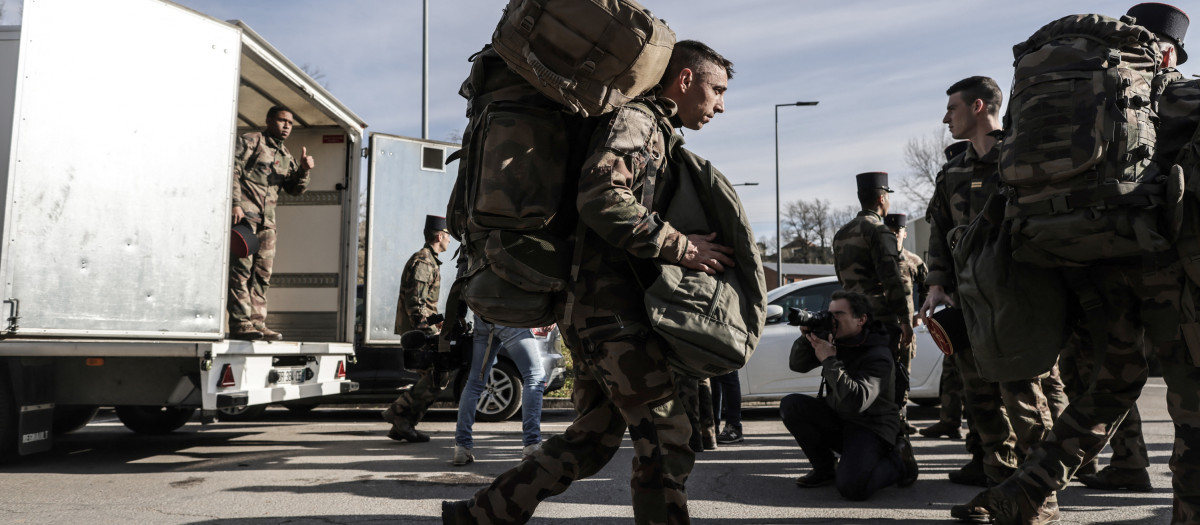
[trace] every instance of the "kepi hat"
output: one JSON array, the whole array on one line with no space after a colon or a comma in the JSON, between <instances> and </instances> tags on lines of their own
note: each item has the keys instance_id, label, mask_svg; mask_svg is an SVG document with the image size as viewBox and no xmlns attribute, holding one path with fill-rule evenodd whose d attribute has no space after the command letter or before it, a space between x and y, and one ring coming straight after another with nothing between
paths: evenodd
<instances>
[{"instance_id":1,"label":"kepi hat","mask_svg":"<svg viewBox=\"0 0 1200 525\"><path fill-rule=\"evenodd\" d=\"M1177 64L1182 64L1187 61L1187 54L1185 50L1183 41L1190 22L1188 15L1180 9L1168 4L1148 2L1138 4L1132 7L1127 11L1126 15L1135 18L1135 23L1151 31L1161 38L1166 38L1174 44L1177 57Z\"/></svg>"},{"instance_id":2,"label":"kepi hat","mask_svg":"<svg viewBox=\"0 0 1200 525\"><path fill-rule=\"evenodd\" d=\"M251 226L245 222L240 222L232 228L230 240L231 242L231 255L237 258L243 258L248 257L257 253L259 249L259 240Z\"/></svg>"},{"instance_id":3,"label":"kepi hat","mask_svg":"<svg viewBox=\"0 0 1200 525\"><path fill-rule=\"evenodd\" d=\"M887 214L884 218L884 224L890 228L895 229L901 229L906 227L907 215L902 213L896 213L892 214Z\"/></svg>"},{"instance_id":4,"label":"kepi hat","mask_svg":"<svg viewBox=\"0 0 1200 525\"><path fill-rule=\"evenodd\" d=\"M427 215L426 217L424 230L429 231L435 231L448 230L447 223L445 217L431 215Z\"/></svg>"},{"instance_id":5,"label":"kepi hat","mask_svg":"<svg viewBox=\"0 0 1200 525\"><path fill-rule=\"evenodd\" d=\"M856 175L857 187L859 192L868 191L878 189L882 189L890 193L894 192L888 185L888 174L885 172L867 172Z\"/></svg>"}]
</instances>

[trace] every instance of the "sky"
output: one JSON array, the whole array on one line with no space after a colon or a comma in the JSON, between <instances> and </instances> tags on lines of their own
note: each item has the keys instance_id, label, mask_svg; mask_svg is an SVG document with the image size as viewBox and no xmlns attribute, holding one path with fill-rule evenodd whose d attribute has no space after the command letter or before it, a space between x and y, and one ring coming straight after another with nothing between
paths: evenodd
<instances>
[{"instance_id":1,"label":"sky","mask_svg":"<svg viewBox=\"0 0 1200 525\"><path fill-rule=\"evenodd\" d=\"M854 175L865 171L886 171L895 182L908 174L903 149L909 140L941 133L948 85L971 75L992 76L1006 92L1011 84L1013 47L1046 23L1069 14L1092 12L1115 16L1125 13L1132 1L1073 0L990 2L951 0L866 1L760 0L646 0L641 3L669 24L679 39L701 40L734 62L735 73L725 99L725 111L699 131L684 130L688 148L713 162L733 183L758 182L738 189L757 236L774 237L776 214L776 138L781 202L824 198L837 207L856 205ZM180 4L222 20L241 19L297 64L318 70L327 89L368 124L368 132L422 137L422 0L178 0ZM456 94L469 69L468 57L487 43L506 3L502 0L430 0L429 5L429 139L452 140L465 126L465 101ZM921 213L924 206L894 201L894 212ZM14 0L6 0L0 22L11 22ZM812 107L774 107L798 101L819 101ZM1191 62L1179 68L1190 76Z\"/></svg>"}]
</instances>

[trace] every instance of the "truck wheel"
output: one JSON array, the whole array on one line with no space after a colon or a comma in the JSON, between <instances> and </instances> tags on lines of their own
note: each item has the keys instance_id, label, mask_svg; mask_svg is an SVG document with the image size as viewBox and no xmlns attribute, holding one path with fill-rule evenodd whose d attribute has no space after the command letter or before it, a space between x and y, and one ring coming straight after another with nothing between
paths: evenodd
<instances>
[{"instance_id":1,"label":"truck wheel","mask_svg":"<svg viewBox=\"0 0 1200 525\"><path fill-rule=\"evenodd\" d=\"M15 459L17 442L18 424L15 399L11 390L11 385L6 382L0 385L0 463L4 463ZM0 364L0 377L7 377L7 370Z\"/></svg>"},{"instance_id":2,"label":"truck wheel","mask_svg":"<svg viewBox=\"0 0 1200 525\"><path fill-rule=\"evenodd\" d=\"M117 406L116 412L119 419L126 427L135 432L146 434L162 434L169 433L183 426L191 417L196 410L192 408L134 406Z\"/></svg>"},{"instance_id":3,"label":"truck wheel","mask_svg":"<svg viewBox=\"0 0 1200 525\"><path fill-rule=\"evenodd\" d=\"M258 419L265 413L267 405L261 404L259 405L250 405L239 407L231 407L219 408L219 420L226 421L249 421Z\"/></svg>"},{"instance_id":4,"label":"truck wheel","mask_svg":"<svg viewBox=\"0 0 1200 525\"><path fill-rule=\"evenodd\" d=\"M498 422L508 420L520 410L522 401L522 378L514 365L505 361L497 361L491 371L490 376L477 404L477 411L476 420L484 422Z\"/></svg>"},{"instance_id":5,"label":"truck wheel","mask_svg":"<svg viewBox=\"0 0 1200 525\"><path fill-rule=\"evenodd\" d=\"M100 407L92 405L63 405L54 407L52 426L52 431L54 435L63 435L80 429L87 425L94 417L97 413Z\"/></svg>"}]
</instances>

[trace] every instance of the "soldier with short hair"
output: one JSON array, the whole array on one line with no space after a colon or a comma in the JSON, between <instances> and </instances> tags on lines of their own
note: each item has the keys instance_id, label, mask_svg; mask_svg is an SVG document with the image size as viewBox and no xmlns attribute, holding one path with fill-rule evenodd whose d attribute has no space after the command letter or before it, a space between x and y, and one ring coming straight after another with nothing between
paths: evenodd
<instances>
[{"instance_id":1,"label":"soldier with short hair","mask_svg":"<svg viewBox=\"0 0 1200 525\"><path fill-rule=\"evenodd\" d=\"M577 279L567 285L572 308L569 318L561 311L559 323L577 370L573 399L578 416L564 432L545 441L540 450L466 501L442 502L443 523L526 523L542 500L565 491L572 482L594 475L616 454L628 429L634 453L631 487L635 520L639 524L689 523L685 484L696 458L688 443L692 429L681 405L665 354L668 343L651 328L635 266L651 258L713 274L732 266L731 249L713 242L715 235L683 235L653 210L663 209L672 196L669 145L681 140L675 126L698 130L724 108L723 96L733 72L732 63L699 41L679 41L655 96L641 98L601 117L580 178L576 202L585 232L575 240L582 252ZM643 203L642 191L653 187L653 201L648 209Z\"/></svg>"},{"instance_id":2,"label":"soldier with short hair","mask_svg":"<svg viewBox=\"0 0 1200 525\"><path fill-rule=\"evenodd\" d=\"M909 292L906 298L915 310L924 296L925 281L928 273L926 265L920 257L902 246L907 236L907 214L899 213L889 213L884 218L884 222L897 238L897 248L900 254L899 261L901 276ZM898 356L898 362L904 369L906 373L911 373L911 363L916 351L915 337L907 346L901 348ZM909 401L909 385L905 385L902 396L897 399L902 411ZM911 423L906 420L902 423L907 434L913 434L918 431ZM915 316L909 321L915 328L917 321Z\"/></svg>"},{"instance_id":3,"label":"soldier with short hair","mask_svg":"<svg viewBox=\"0 0 1200 525\"><path fill-rule=\"evenodd\" d=\"M259 244L258 252L242 258L230 257L230 285L227 303L230 338L247 340L283 340L282 334L267 327L265 323L267 314L267 292L269 288L277 237L275 215L279 188L294 196L304 193L310 180L310 172L315 166L315 161L303 147L301 157L295 159L284 145L294 126L293 113L286 107L274 106L267 112L265 131L247 133L237 138L233 166L234 179L232 186L232 220L234 225L245 222L253 228Z\"/></svg>"},{"instance_id":4,"label":"soldier with short hair","mask_svg":"<svg viewBox=\"0 0 1200 525\"><path fill-rule=\"evenodd\" d=\"M451 237L444 217L427 215L424 228L425 245L410 257L403 270L396 311L395 333L400 334L415 330L420 330L431 336L437 334L441 327L441 322L430 324L429 318L437 314L441 280L440 261L437 256L448 249ZM434 370L421 370L419 379L411 388L400 395L382 414L383 419L392 425L387 437L397 441L426 442L430 440L429 435L414 429L441 391L449 385L450 372Z\"/></svg>"}]
</instances>

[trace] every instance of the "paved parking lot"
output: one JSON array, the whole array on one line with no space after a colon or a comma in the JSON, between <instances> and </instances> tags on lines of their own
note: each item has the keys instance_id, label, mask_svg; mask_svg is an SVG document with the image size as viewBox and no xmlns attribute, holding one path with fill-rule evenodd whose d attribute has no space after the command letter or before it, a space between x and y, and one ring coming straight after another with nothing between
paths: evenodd
<instances>
[{"instance_id":1,"label":"paved parking lot","mask_svg":"<svg viewBox=\"0 0 1200 525\"><path fill-rule=\"evenodd\" d=\"M477 425L475 464L452 468L450 461L455 412L435 409L420 427L434 436L429 444L403 444L390 441L376 409L320 408L304 418L273 407L261 421L246 423L190 424L172 435L152 437L130 433L108 412L83 430L61 438L54 452L0 467L0 522L38 524L84 523L217 524L439 523L440 500L465 498L520 459L520 422ZM746 443L700 454L688 486L693 522L710 524L859 523L949 523L948 507L969 499L978 489L950 484L945 475L968 460L961 441L917 437L913 442L922 468L920 480L910 488L887 488L865 503L844 502L833 487L803 490L792 483L807 470L807 462L771 407L745 410ZM1103 493L1074 484L1059 497L1066 523L1169 523L1170 495L1168 460L1172 438L1161 379L1153 378L1140 402L1153 466L1151 493ZM602 524L631 522L628 481L631 457L628 440L619 455L594 478L579 481L565 493L542 504L531 523ZM573 417L573 410L559 408L546 411L543 429L548 434L562 431ZM926 426L936 419L936 409L911 408L916 426Z\"/></svg>"}]
</instances>

